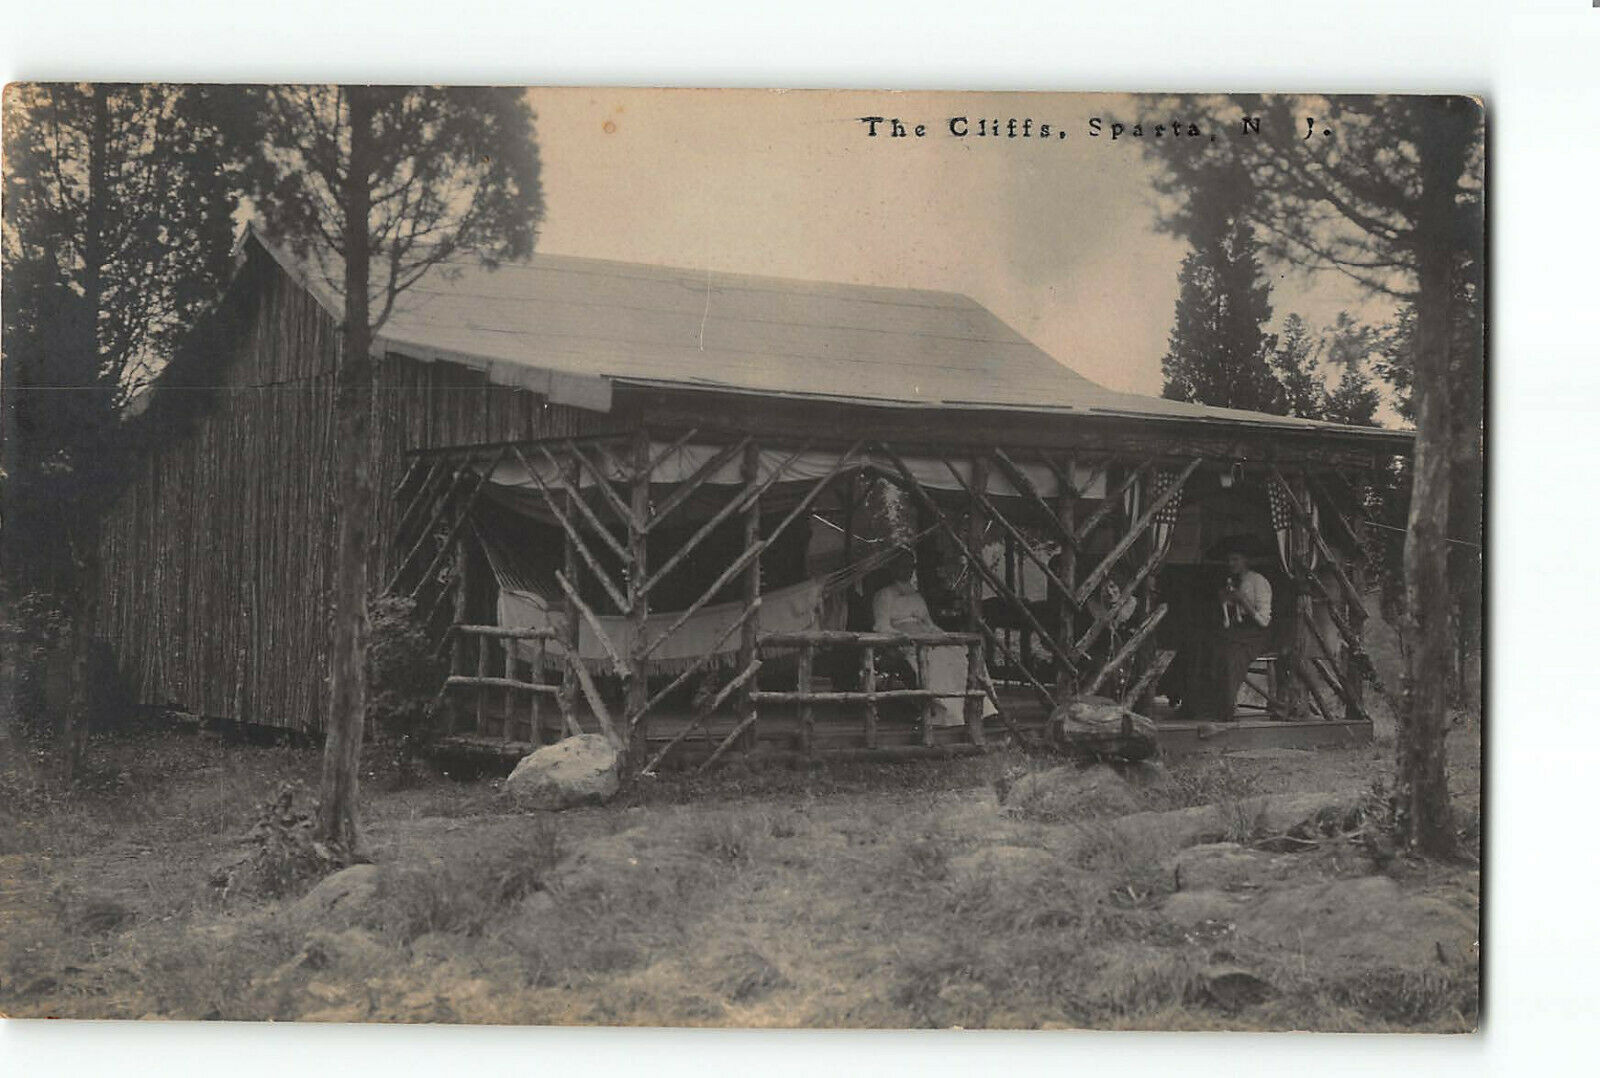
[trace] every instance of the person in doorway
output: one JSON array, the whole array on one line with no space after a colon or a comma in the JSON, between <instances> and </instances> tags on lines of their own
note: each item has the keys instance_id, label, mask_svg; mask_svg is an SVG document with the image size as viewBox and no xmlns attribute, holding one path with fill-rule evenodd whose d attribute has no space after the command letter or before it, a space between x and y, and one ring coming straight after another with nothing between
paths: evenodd
<instances>
[{"instance_id":1,"label":"person in doorway","mask_svg":"<svg viewBox=\"0 0 1600 1078\"><path fill-rule=\"evenodd\" d=\"M1224 722L1234 721L1236 700L1250 666L1268 647L1272 608L1272 588L1266 578L1251 568L1248 557L1241 549L1235 548L1227 552L1228 580L1219 593L1222 610L1222 628L1215 654L1216 720Z\"/></svg>"}]
</instances>

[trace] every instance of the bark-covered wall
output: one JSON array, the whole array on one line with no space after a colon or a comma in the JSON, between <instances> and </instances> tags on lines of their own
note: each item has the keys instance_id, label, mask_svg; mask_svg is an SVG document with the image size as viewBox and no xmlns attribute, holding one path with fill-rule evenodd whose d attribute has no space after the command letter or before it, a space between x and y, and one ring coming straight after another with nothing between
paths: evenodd
<instances>
[{"instance_id":1,"label":"bark-covered wall","mask_svg":"<svg viewBox=\"0 0 1600 1078\"><path fill-rule=\"evenodd\" d=\"M331 397L339 339L337 322L301 287L257 252L234 285L235 327L213 354L198 357L182 382L155 393L205 395L201 407L151 409L149 447L130 467L129 481L104 523L101 632L143 703L175 704L192 713L302 731L322 727L337 505L332 497L336 442ZM487 384L482 373L457 366L390 358L380 369L372 423L379 537L388 537L396 510L390 493L403 474L407 449L581 433L605 417L543 401L537 394ZM372 566L374 588L387 579L394 552L382 541Z\"/></svg>"}]
</instances>

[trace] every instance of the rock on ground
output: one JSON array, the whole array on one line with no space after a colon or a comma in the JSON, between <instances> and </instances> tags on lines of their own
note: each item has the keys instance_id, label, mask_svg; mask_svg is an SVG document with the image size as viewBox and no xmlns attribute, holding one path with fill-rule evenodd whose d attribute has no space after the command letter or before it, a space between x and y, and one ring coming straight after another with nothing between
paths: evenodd
<instances>
[{"instance_id":1,"label":"rock on ground","mask_svg":"<svg viewBox=\"0 0 1600 1078\"><path fill-rule=\"evenodd\" d=\"M599 804L615 794L619 787L620 754L603 736L585 733L536 750L522 759L505 782L504 791L520 809L558 810L583 804Z\"/></svg>"},{"instance_id":2,"label":"rock on ground","mask_svg":"<svg viewBox=\"0 0 1600 1078\"><path fill-rule=\"evenodd\" d=\"M1198 845L1181 850L1163 862L1163 870L1173 881L1177 890L1205 890L1236 891L1258 888L1274 881L1288 878L1300 864L1297 854L1274 854L1252 850L1237 843L1225 842Z\"/></svg>"},{"instance_id":3,"label":"rock on ground","mask_svg":"<svg viewBox=\"0 0 1600 1078\"><path fill-rule=\"evenodd\" d=\"M1471 955L1477 946L1478 926L1475 915L1427 892L1408 892L1387 875L1333 880L1269 893L1238 922L1240 931L1260 940L1367 964L1393 966L1426 966L1442 962L1445 956Z\"/></svg>"},{"instance_id":4,"label":"rock on ground","mask_svg":"<svg viewBox=\"0 0 1600 1078\"><path fill-rule=\"evenodd\" d=\"M959 881L983 878L998 879L1033 878L1060 864L1060 858L1047 849L1002 844L982 848L970 853L961 854L951 859L949 867L951 876Z\"/></svg>"},{"instance_id":5,"label":"rock on ground","mask_svg":"<svg viewBox=\"0 0 1600 1078\"><path fill-rule=\"evenodd\" d=\"M1157 755L1158 747L1154 722L1109 698L1096 696L1077 696L1059 706L1051 715L1047 725L1048 740L1059 751L1078 757L1100 759L1143 760Z\"/></svg>"},{"instance_id":6,"label":"rock on ground","mask_svg":"<svg viewBox=\"0 0 1600 1078\"><path fill-rule=\"evenodd\" d=\"M1135 811L1138 806L1137 797L1124 778L1106 765L1081 768L1069 765L1022 776L1008 788L1004 802L1007 811L1029 818L1053 821L1092 817L1119 816Z\"/></svg>"},{"instance_id":7,"label":"rock on ground","mask_svg":"<svg viewBox=\"0 0 1600 1078\"><path fill-rule=\"evenodd\" d=\"M1318 821L1344 819L1360 808L1367 791L1356 789L1344 791L1277 794L1244 799L1233 803L1203 805L1168 811L1135 813L1110 821L1109 827L1127 844L1139 846L1155 858L1186 847L1260 835L1282 834L1303 825L1320 829Z\"/></svg>"},{"instance_id":8,"label":"rock on ground","mask_svg":"<svg viewBox=\"0 0 1600 1078\"><path fill-rule=\"evenodd\" d=\"M325 878L288 908L287 913L291 921L306 926L320 926L332 923L352 924L372 909L377 897L380 871L376 865L362 864L344 869Z\"/></svg>"},{"instance_id":9,"label":"rock on ground","mask_svg":"<svg viewBox=\"0 0 1600 1078\"><path fill-rule=\"evenodd\" d=\"M1388 876L1369 876L1322 881L1252 894L1211 889L1183 890L1166 898L1160 910L1167 920L1197 932L1227 932L1241 939L1280 948L1284 953L1314 955L1319 963L1331 960L1372 968L1438 968L1474 960L1478 943L1478 924L1474 912L1425 891L1408 891Z\"/></svg>"}]
</instances>

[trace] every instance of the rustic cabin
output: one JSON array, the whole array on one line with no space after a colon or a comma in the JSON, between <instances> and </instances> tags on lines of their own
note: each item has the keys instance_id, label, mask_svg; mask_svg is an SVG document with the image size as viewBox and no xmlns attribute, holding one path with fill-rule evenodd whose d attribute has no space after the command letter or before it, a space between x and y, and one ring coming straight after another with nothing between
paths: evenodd
<instances>
[{"instance_id":1,"label":"rustic cabin","mask_svg":"<svg viewBox=\"0 0 1600 1078\"><path fill-rule=\"evenodd\" d=\"M1342 743L1366 738L1362 490L1411 448L1408 434L1174 402L1108 390L1078 375L962 295L909 289L814 283L538 254L525 264L449 266L403 295L376 339L374 593L404 596L445 662L432 710L439 743L512 757L578 732L599 732L626 748L634 770L712 763L731 754L894 756L975 752L1000 739L1035 741L1058 702L1086 693L1123 701L1158 721L1163 744L1179 749L1219 730L1181 717L1216 620L1224 548L1246 546L1273 587L1273 630L1225 737L1265 744ZM323 728L335 530L333 386L341 304L292 257L251 231L240 244L237 270L213 316L156 382L141 422L153 433L104 530L102 624L121 669L144 702L211 718L312 734ZM914 624L885 622L883 595L917 595Z\"/></svg>"}]
</instances>

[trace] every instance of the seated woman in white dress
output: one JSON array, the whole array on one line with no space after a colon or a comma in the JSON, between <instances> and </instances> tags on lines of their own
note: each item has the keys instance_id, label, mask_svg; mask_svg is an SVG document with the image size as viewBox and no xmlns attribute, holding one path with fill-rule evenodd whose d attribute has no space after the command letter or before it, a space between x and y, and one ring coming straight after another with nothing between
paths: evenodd
<instances>
[{"instance_id":1,"label":"seated woman in white dress","mask_svg":"<svg viewBox=\"0 0 1600 1078\"><path fill-rule=\"evenodd\" d=\"M892 566L893 580L875 594L872 602L873 632L880 633L912 634L942 631L933 621L930 611L915 582L915 562L911 556L906 555L896 559Z\"/></svg>"},{"instance_id":2,"label":"seated woman in white dress","mask_svg":"<svg viewBox=\"0 0 1600 1078\"><path fill-rule=\"evenodd\" d=\"M873 632L892 634L936 633L944 631L933 620L926 602L915 583L915 560L908 554L893 562L893 581L875 593L872 604ZM928 685L922 687L939 692L963 693L967 686L967 648L957 644L928 647ZM913 666L914 650L879 651L881 667L912 687L919 683ZM959 726L965 723L963 701L960 697L937 698L933 716L934 726ZM996 713L992 703L984 700L984 715Z\"/></svg>"}]
</instances>

